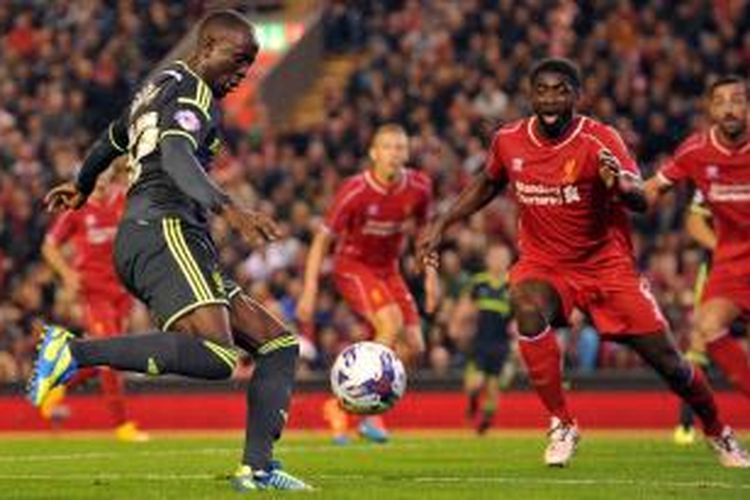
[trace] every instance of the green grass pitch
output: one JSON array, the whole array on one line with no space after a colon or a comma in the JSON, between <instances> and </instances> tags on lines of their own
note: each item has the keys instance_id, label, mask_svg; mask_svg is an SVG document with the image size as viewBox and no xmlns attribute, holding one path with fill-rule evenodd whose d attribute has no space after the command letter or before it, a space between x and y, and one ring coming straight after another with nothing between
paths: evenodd
<instances>
[{"instance_id":1,"label":"green grass pitch","mask_svg":"<svg viewBox=\"0 0 750 500\"><path fill-rule=\"evenodd\" d=\"M548 469L541 464L541 454L545 443L543 432L497 432L480 439L466 432L397 433L392 443L381 445L357 442L345 447L332 446L324 435L289 433L279 445L277 455L289 471L308 480L318 489L313 493L264 492L263 498L296 497L367 500L478 498L560 499L750 498L750 470L723 470L702 441L690 447L673 446L668 432L585 432L573 465L565 469ZM224 476L236 465L240 451L241 434L199 434L159 433L147 444L125 444L113 442L108 435L0 436L0 498L150 499L237 498Z\"/></svg>"}]
</instances>

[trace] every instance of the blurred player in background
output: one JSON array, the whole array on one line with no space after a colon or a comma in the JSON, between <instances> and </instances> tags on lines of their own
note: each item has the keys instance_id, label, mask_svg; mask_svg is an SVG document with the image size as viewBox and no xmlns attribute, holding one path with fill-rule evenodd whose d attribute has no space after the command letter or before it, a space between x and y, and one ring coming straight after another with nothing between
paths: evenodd
<instances>
[{"instance_id":1,"label":"blurred player in background","mask_svg":"<svg viewBox=\"0 0 750 500\"><path fill-rule=\"evenodd\" d=\"M502 127L494 136L485 168L461 194L447 211L430 224L420 239L418 259L425 265L434 265L442 234L449 226L486 206L505 186L510 186L519 206L519 259L510 272L511 300L520 335L519 346L530 379L544 405L553 416L544 458L549 466L564 466L573 458L580 432L565 400L562 385L561 354L553 328L566 324L574 306L588 314L597 330L608 339L629 346L663 377L674 392L690 404L703 423L704 432L723 466L750 467L750 460L730 429L720 420L713 394L700 369L691 365L680 353L668 333L667 324L645 280L636 271L626 209L643 212L647 207L638 167L615 130L575 111L582 83L576 65L564 59L547 59L534 66L530 76L530 93L533 116Z\"/></svg>"},{"instance_id":2,"label":"blurred player in background","mask_svg":"<svg viewBox=\"0 0 750 500\"><path fill-rule=\"evenodd\" d=\"M162 331L87 340L75 339L64 327L46 326L29 387L29 399L39 407L54 387L68 381L80 368L102 366L156 375L175 374L209 380L230 379L239 359L236 346L253 355L254 371L247 388L247 414L244 452L240 466L231 478L232 487L241 492L266 489L307 490L309 485L285 472L273 456L273 449L286 424L298 352L297 337L277 318L221 273L217 250L209 232L209 213L215 213L250 243L278 238L279 227L265 214L247 209L218 187L206 173L221 142L219 100L235 89L246 75L260 50L253 26L240 13L219 10L208 15L197 29L197 42L188 57L159 70L143 84L122 116L110 124L90 149L76 180L53 188L44 199L51 210L80 209L86 202L100 176L119 155L127 154L130 180L126 209L116 235L114 257L116 270L126 287L149 307Z\"/></svg>"},{"instance_id":3,"label":"blurred player in background","mask_svg":"<svg viewBox=\"0 0 750 500\"><path fill-rule=\"evenodd\" d=\"M504 244L492 244L487 250L485 259L486 269L472 277L466 292L462 295L456 310L472 309L476 311L476 327L471 347L470 360L467 365L464 382L468 400L467 416L474 421L479 409L481 396L484 391L484 398L481 415L476 425L477 432L482 435L491 427L497 409L500 390L507 388L512 381L515 371L512 360L512 345L509 327L511 312L507 271L511 261L511 253Z\"/></svg>"},{"instance_id":4,"label":"blurred player in background","mask_svg":"<svg viewBox=\"0 0 750 500\"><path fill-rule=\"evenodd\" d=\"M432 200L432 182L426 174L405 167L409 157L409 143L406 131L400 125L388 124L377 128L369 152L371 164L364 172L346 179L338 190L311 245L306 264L303 292L297 307L297 318L307 324L313 319L321 265L332 243L336 241L333 275L336 287L346 302L371 328L374 339L395 349L407 366L416 361L425 349L417 306L400 272L399 261L409 223L415 221L418 227L426 221ZM330 424L337 442L347 443L348 417L334 398L325 403L324 414ZM359 430L364 437L379 442L387 441L388 435L380 417L369 417L362 420ZM427 305L428 312L436 307L437 275L431 268L426 279Z\"/></svg>"},{"instance_id":5,"label":"blurred player in background","mask_svg":"<svg viewBox=\"0 0 750 500\"><path fill-rule=\"evenodd\" d=\"M125 190L115 177L119 172L114 168L101 176L87 203L80 210L64 212L58 217L50 228L43 244L42 253L47 263L61 278L65 291L79 303L82 309L84 327L88 334L94 337L106 337L125 332L133 306L133 299L121 285L116 275L112 258L115 235L125 204ZM52 417L64 396L66 388L71 388L98 374L102 390L113 419L117 439L124 441L148 441L148 435L138 429L135 423L127 419L123 390L123 381L119 374L107 367L83 369L66 384L56 387L39 410L46 419ZM72 257L66 257L66 246L72 247Z\"/></svg>"},{"instance_id":6,"label":"blurred player in background","mask_svg":"<svg viewBox=\"0 0 750 500\"><path fill-rule=\"evenodd\" d=\"M689 180L703 196L712 217L712 225L702 230L703 244L712 250L712 263L705 286L700 295L700 302L693 329L693 343L706 352L739 391L750 398L750 359L739 341L730 334L731 324L743 315L750 313L750 135L748 131L748 114L750 110L747 82L740 76L727 76L717 80L708 88L708 110L712 125L708 130L695 133L683 142L674 155L645 186L650 203L654 203L660 194L672 188L675 183Z\"/></svg>"}]
</instances>

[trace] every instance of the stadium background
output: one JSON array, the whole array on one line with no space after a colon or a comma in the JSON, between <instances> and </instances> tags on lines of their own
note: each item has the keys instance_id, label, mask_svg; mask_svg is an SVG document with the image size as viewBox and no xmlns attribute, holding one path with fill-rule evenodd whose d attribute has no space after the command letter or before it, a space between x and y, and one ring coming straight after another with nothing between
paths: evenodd
<instances>
[{"instance_id":1,"label":"stadium background","mask_svg":"<svg viewBox=\"0 0 750 500\"><path fill-rule=\"evenodd\" d=\"M28 334L30 320L41 316L72 325L80 324L80 311L40 259L39 248L50 220L39 202L48 187L73 175L94 135L126 104L133 89L155 64L181 51L201 14L214 6L240 6L258 22L264 51L247 84L227 104L226 147L216 166L217 179L233 194L256 203L283 223L286 237L264 250L250 253L221 223L213 228L223 264L252 292L293 324L306 250L320 216L341 179L362 167L370 134L378 124L393 120L405 125L413 138L412 163L434 178L439 205L452 197L483 164L484 150L494 128L527 113L523 77L535 59L548 54L572 57L581 65L585 81L581 110L615 126L623 135L647 176L688 132L702 125L701 92L710 77L727 71L746 75L750 66L750 3L745 1L649 0L576 2L531 0L398 1L232 1L52 0L0 2L0 373L7 426L26 425L33 416L16 395L30 370L34 344ZM501 197L481 214L451 231L443 255L442 276L446 297L438 313L424 324L429 348L415 385L430 389L455 390L471 330L471 320L453 314L454 302L470 274L480 268L483 250L491 238L514 244L513 205ZM681 230L687 190L667 196L655 213L634 220L638 264L648 276L680 342L684 344L690 323L693 281L701 255ZM640 361L615 345L599 344L593 328L580 316L564 336L567 369L576 388L661 389L653 377L642 374ZM324 274L314 329L301 329L306 341L299 375L302 390L321 388L329 365L342 343L363 334ZM233 384L151 383L134 378L134 389L199 393L202 401L221 400L242 412L241 398L216 391L233 390L248 374L248 366ZM512 394L505 419L527 425L543 421L530 392ZM419 299L422 291L409 254L402 264ZM729 394L721 399L741 417L744 402ZM676 404L670 397L647 394L648 405ZM142 311L132 319L136 330L148 329L148 319ZM81 399L81 408L95 413L95 402ZM190 414L190 407L174 406L176 415ZM525 402L519 414L512 411L514 400ZM671 413L650 425L672 423ZM453 397L439 404L446 408L459 401ZM176 417L163 425L185 423ZM612 413L621 412L612 398Z\"/></svg>"}]
</instances>

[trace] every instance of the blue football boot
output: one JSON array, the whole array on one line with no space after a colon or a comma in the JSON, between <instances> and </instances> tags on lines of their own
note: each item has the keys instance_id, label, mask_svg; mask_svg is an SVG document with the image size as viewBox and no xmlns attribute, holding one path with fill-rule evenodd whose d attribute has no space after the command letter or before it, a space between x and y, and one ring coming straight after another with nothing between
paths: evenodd
<instances>
[{"instance_id":1,"label":"blue football boot","mask_svg":"<svg viewBox=\"0 0 750 500\"><path fill-rule=\"evenodd\" d=\"M75 374L78 368L76 363L71 354L68 342L75 335L61 327L52 325L44 325L33 372L27 387L28 393L27 397L32 404L37 407L41 406L53 388L66 382Z\"/></svg>"}]
</instances>

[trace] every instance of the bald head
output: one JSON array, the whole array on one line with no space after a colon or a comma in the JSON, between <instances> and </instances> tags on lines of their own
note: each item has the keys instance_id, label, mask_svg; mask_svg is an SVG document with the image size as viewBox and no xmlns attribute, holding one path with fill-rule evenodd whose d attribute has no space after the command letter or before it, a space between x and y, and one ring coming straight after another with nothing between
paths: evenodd
<instances>
[{"instance_id":1,"label":"bald head","mask_svg":"<svg viewBox=\"0 0 750 500\"><path fill-rule=\"evenodd\" d=\"M243 16L238 12L229 10L211 12L201 23L198 29L197 42L193 58L194 68L206 81L212 89L215 96L220 98L233 90L244 77L257 56L259 48L253 25Z\"/></svg>"}]
</instances>

